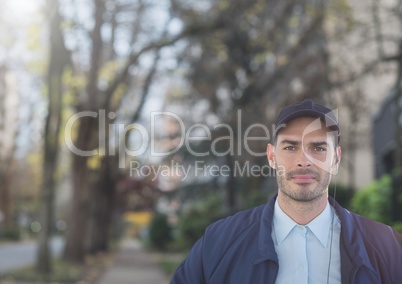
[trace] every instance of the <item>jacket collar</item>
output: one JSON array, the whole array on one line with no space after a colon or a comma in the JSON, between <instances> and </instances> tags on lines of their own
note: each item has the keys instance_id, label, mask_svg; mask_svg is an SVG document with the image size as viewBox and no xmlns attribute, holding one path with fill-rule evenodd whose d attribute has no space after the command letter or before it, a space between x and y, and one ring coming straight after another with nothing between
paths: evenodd
<instances>
[{"instance_id":1,"label":"jacket collar","mask_svg":"<svg viewBox=\"0 0 402 284\"><path fill-rule=\"evenodd\" d=\"M349 211L343 208L331 197L328 198L330 204L334 209L341 223L341 241L346 249L347 256L351 260L353 264L359 267L364 266L376 273L370 261L365 247L360 228ZM275 201L276 202L277 194L264 206L260 222L257 255L254 261L254 265L267 260L271 260L278 263L278 257L276 253L274 243L271 235Z\"/></svg>"},{"instance_id":2,"label":"jacket collar","mask_svg":"<svg viewBox=\"0 0 402 284\"><path fill-rule=\"evenodd\" d=\"M329 197L329 202L333 207L340 220L341 224L341 241L345 248L345 252L354 265L359 266L357 267L365 266L369 269L374 273L376 273L376 271L373 267L367 252L363 238L363 233L361 232L360 223L357 223L355 218L352 215L352 213L342 207L331 197Z\"/></svg>"},{"instance_id":3,"label":"jacket collar","mask_svg":"<svg viewBox=\"0 0 402 284\"><path fill-rule=\"evenodd\" d=\"M272 227L274 208L275 203L277 196L276 194L263 208L262 215L260 221L259 235L258 242L257 255L254 264L257 264L267 260L271 260L278 263L278 257L276 253L274 244L273 240L271 236L272 231Z\"/></svg>"}]
</instances>

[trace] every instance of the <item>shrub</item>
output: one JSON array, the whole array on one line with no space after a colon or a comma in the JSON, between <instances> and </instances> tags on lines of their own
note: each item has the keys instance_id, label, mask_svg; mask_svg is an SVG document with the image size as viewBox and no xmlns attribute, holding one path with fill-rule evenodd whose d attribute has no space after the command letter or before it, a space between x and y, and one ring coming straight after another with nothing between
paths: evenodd
<instances>
[{"instance_id":1,"label":"shrub","mask_svg":"<svg viewBox=\"0 0 402 284\"><path fill-rule=\"evenodd\" d=\"M394 223L392 227L401 234L402 234L402 222L396 222L398 223Z\"/></svg>"},{"instance_id":2,"label":"shrub","mask_svg":"<svg viewBox=\"0 0 402 284\"><path fill-rule=\"evenodd\" d=\"M349 209L350 207L351 200L352 200L356 192L356 190L355 189L350 187L337 184L336 187L334 183L329 186L329 195L333 197L334 195L335 187L336 189L335 198L338 203L343 207Z\"/></svg>"},{"instance_id":3,"label":"shrub","mask_svg":"<svg viewBox=\"0 0 402 284\"><path fill-rule=\"evenodd\" d=\"M165 249L168 244L172 239L171 234L171 228L168 222L168 219L166 215L161 213L156 213L153 217L150 224L149 229L149 239L151 243L152 246L158 249Z\"/></svg>"},{"instance_id":4,"label":"shrub","mask_svg":"<svg viewBox=\"0 0 402 284\"><path fill-rule=\"evenodd\" d=\"M225 216L227 212L225 204L222 197L217 194L211 194L202 200L193 204L190 209L184 211L180 217L177 229L179 247L187 249L191 247L203 234L207 226L221 218Z\"/></svg>"},{"instance_id":5,"label":"shrub","mask_svg":"<svg viewBox=\"0 0 402 284\"><path fill-rule=\"evenodd\" d=\"M351 202L351 210L359 214L367 217L374 220L389 224L391 223L391 194L392 190L391 185L391 177L388 175L384 175L384 176L368 185L367 187L357 192Z\"/></svg>"},{"instance_id":6,"label":"shrub","mask_svg":"<svg viewBox=\"0 0 402 284\"><path fill-rule=\"evenodd\" d=\"M21 238L20 230L18 226L11 226L3 229L3 230L0 237L5 240L14 241L19 241Z\"/></svg>"},{"instance_id":7,"label":"shrub","mask_svg":"<svg viewBox=\"0 0 402 284\"><path fill-rule=\"evenodd\" d=\"M384 175L379 179L373 182L364 189L357 192L351 202L351 210L359 214L367 217L374 220L390 225L397 231L402 234L402 220L393 220L391 212L392 208L392 179L390 175ZM400 194L399 198L402 197Z\"/></svg>"}]
</instances>

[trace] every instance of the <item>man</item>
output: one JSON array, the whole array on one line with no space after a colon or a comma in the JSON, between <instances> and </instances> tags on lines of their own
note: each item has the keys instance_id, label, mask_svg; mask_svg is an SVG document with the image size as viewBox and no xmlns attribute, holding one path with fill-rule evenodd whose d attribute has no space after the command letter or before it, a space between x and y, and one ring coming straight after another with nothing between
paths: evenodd
<instances>
[{"instance_id":1,"label":"man","mask_svg":"<svg viewBox=\"0 0 402 284\"><path fill-rule=\"evenodd\" d=\"M309 283L402 283L402 236L390 227L355 214L344 209L332 198L327 195L332 173L336 174L341 157L341 149L338 145L340 131L337 119L331 110L310 100L306 100L300 103L291 105L282 110L277 118L274 144L268 144L267 155L270 166L277 170L278 194L267 204L241 212L216 222L207 228L203 237L198 240L187 257L174 274L171 284L189 284L206 283L210 284Z\"/></svg>"}]
</instances>

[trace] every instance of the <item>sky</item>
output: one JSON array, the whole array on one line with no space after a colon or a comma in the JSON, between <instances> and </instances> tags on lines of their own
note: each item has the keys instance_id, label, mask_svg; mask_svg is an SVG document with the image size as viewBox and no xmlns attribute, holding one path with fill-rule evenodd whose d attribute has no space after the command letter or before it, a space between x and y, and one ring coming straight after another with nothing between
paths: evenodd
<instances>
[{"instance_id":1,"label":"sky","mask_svg":"<svg viewBox=\"0 0 402 284\"><path fill-rule=\"evenodd\" d=\"M41 137L41 131L46 108L41 92L40 71L35 69L39 62L44 62L43 35L38 27L42 27L44 19L40 12L41 7L45 2L41 0L2 0L2 9L0 12L0 65L6 66L14 80L15 86L8 86L12 89L16 88L17 92L13 92L11 96L18 96L12 100L18 104L14 109L6 109L16 117L14 123L18 126L19 134L16 141L18 149L18 156L25 156L30 147L40 141Z\"/></svg>"}]
</instances>

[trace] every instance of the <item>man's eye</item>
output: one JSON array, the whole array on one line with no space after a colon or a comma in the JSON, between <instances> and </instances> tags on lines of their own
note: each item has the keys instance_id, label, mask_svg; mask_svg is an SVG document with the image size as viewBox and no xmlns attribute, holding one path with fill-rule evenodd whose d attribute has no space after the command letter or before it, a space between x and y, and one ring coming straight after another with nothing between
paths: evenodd
<instances>
[{"instance_id":1,"label":"man's eye","mask_svg":"<svg viewBox=\"0 0 402 284\"><path fill-rule=\"evenodd\" d=\"M322 152L326 151L326 148L320 147L315 147L314 150L318 152Z\"/></svg>"},{"instance_id":2,"label":"man's eye","mask_svg":"<svg viewBox=\"0 0 402 284\"><path fill-rule=\"evenodd\" d=\"M297 148L294 146L286 146L284 149L286 150L293 151Z\"/></svg>"}]
</instances>

